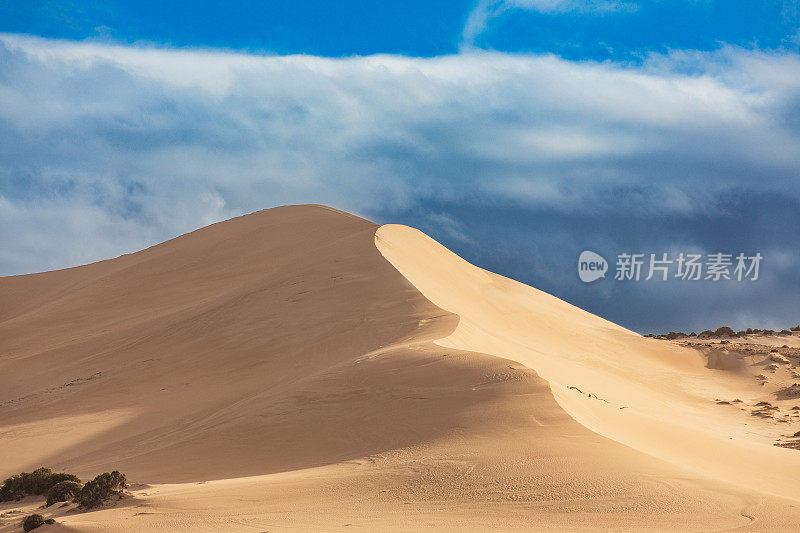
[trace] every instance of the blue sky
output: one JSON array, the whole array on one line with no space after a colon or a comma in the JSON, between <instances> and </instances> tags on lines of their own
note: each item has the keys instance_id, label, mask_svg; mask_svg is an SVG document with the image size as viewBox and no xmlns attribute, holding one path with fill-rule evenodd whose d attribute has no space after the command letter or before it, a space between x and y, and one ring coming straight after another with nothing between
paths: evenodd
<instances>
[{"instance_id":1,"label":"blue sky","mask_svg":"<svg viewBox=\"0 0 800 533\"><path fill-rule=\"evenodd\" d=\"M735 2L693 1L633 2L562 0L398 3L262 2L169 4L150 2L0 2L0 225L0 276L76 265L134 251L217 220L287 203L326 203L383 222L399 222L418 227L474 263L523 281L638 331L699 330L721 326L782 328L800 324L800 69L798 1ZM576 257L588 248L612 261L619 252L763 253L762 278L753 282L579 282Z\"/></svg>"},{"instance_id":2,"label":"blue sky","mask_svg":"<svg viewBox=\"0 0 800 533\"><path fill-rule=\"evenodd\" d=\"M3 0L0 4L0 31L66 39L100 38L122 43L156 43L179 47L210 47L286 54L299 53L326 56L397 54L425 57L456 53L466 45L509 52L553 53L572 59L615 59L636 60L649 52L665 53L674 49L713 50L723 43L750 48L797 50L800 13L795 0L659 0L642 2L605 0L407 1L400 2L312 1L283 0L169 2L148 0L134 1L55 1L27 2Z\"/></svg>"}]
</instances>

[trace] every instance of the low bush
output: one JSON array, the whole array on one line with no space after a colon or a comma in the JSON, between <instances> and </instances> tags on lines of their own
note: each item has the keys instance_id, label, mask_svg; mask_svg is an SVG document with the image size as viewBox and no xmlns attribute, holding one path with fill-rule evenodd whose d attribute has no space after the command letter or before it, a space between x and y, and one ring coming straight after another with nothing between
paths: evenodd
<instances>
[{"instance_id":1,"label":"low bush","mask_svg":"<svg viewBox=\"0 0 800 533\"><path fill-rule=\"evenodd\" d=\"M54 524L55 520L51 518L46 520L42 515L38 514L34 514L26 517L23 521L23 529L26 533L46 524Z\"/></svg>"},{"instance_id":2,"label":"low bush","mask_svg":"<svg viewBox=\"0 0 800 533\"><path fill-rule=\"evenodd\" d=\"M724 326L717 329L714 333L715 336L720 337L735 337L736 333L731 327Z\"/></svg>"},{"instance_id":3,"label":"low bush","mask_svg":"<svg viewBox=\"0 0 800 533\"><path fill-rule=\"evenodd\" d=\"M127 486L125 475L115 470L116 471L103 473L85 484L81 490L76 494L73 501L79 504L82 508L87 509L98 506L111 497L116 495L121 498L124 490Z\"/></svg>"},{"instance_id":4,"label":"low bush","mask_svg":"<svg viewBox=\"0 0 800 533\"><path fill-rule=\"evenodd\" d=\"M73 497L77 495L82 488L82 484L72 480L64 480L52 486L48 491L46 504L48 507L56 503L70 501Z\"/></svg>"},{"instance_id":5,"label":"low bush","mask_svg":"<svg viewBox=\"0 0 800 533\"><path fill-rule=\"evenodd\" d=\"M24 497L32 495L44 495L56 484L63 481L72 481L80 484L80 479L72 474L64 473L53 473L50 468L41 467L31 472L24 472L12 476L4 481L2 487L0 487L0 501L7 501L18 500Z\"/></svg>"}]
</instances>

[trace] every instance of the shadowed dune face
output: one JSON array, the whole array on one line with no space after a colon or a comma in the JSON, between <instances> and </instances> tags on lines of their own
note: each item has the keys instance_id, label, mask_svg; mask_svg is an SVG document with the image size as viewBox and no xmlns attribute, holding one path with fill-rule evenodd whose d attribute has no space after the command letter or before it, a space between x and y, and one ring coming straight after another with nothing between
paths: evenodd
<instances>
[{"instance_id":1,"label":"shadowed dune face","mask_svg":"<svg viewBox=\"0 0 800 533\"><path fill-rule=\"evenodd\" d=\"M381 226L323 206L294 206L264 211L213 225L135 254L74 269L0 279L0 477L44 464L86 476L117 468L134 481L158 485L134 492L137 504L80 515L55 512L61 523L88 531L216 530L249 531L255 527L409 529L629 529L796 528L791 476L775 471L774 455L759 448L721 448L727 459L746 453L757 483L740 486L704 463L679 462L656 441L687 436L673 427L681 417L690 424L715 415L702 402L718 385L707 385L703 359L693 350L667 348L531 288L470 266L419 232L400 226ZM637 441L636 423L663 424L673 429ZM780 499L759 486L776 478ZM709 425L711 433L731 422L723 417ZM722 380L720 387L735 389L740 383ZM694 439L689 447L716 441Z\"/></svg>"},{"instance_id":2,"label":"shadowed dune face","mask_svg":"<svg viewBox=\"0 0 800 533\"><path fill-rule=\"evenodd\" d=\"M148 481L180 481L258 474L321 465L417 442L445 430L439 417L435 425L426 425L425 418L446 407L435 391L426 403L407 398L430 387L429 379L414 374L413 358L397 357L397 380L388 396L369 380L375 364L361 357L380 348L393 357L392 345L414 333L416 343L438 337L455 327L457 317L441 312L426 300L378 253L373 244L375 224L322 207L307 206L269 210L214 225L135 254L75 269L0 279L2 309L0 367L1 422L32 445L11 447L2 464L2 475L44 463L90 473L103 465L114 465ZM380 417L395 411L415 422L413 431L401 431L396 424L380 423ZM53 424L82 427L62 440L49 431Z\"/></svg>"}]
</instances>

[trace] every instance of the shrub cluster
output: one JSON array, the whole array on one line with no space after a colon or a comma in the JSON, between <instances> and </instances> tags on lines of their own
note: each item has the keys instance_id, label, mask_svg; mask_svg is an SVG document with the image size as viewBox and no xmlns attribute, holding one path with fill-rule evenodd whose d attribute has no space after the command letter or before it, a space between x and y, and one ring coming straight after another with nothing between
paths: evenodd
<instances>
[{"instance_id":1,"label":"shrub cluster","mask_svg":"<svg viewBox=\"0 0 800 533\"><path fill-rule=\"evenodd\" d=\"M30 495L46 495L46 505L50 506L58 502L73 501L85 509L96 507L113 496L122 497L123 492L127 487L126 476L118 471L106 472L97 476L92 480L83 485L77 476L66 473L53 473L50 468L41 467L31 472L24 472L12 476L4 481L0 489L0 502L18 500ZM36 523L38 515L30 515L31 524ZM31 528L38 527L41 523Z\"/></svg>"},{"instance_id":2,"label":"shrub cluster","mask_svg":"<svg viewBox=\"0 0 800 533\"><path fill-rule=\"evenodd\" d=\"M0 501L7 501L18 500L30 495L45 495L56 484L66 481L80 483L80 479L72 474L62 473L53 473L50 468L41 467L31 472L24 472L12 476L4 481L2 487L0 487Z\"/></svg>"},{"instance_id":3,"label":"shrub cluster","mask_svg":"<svg viewBox=\"0 0 800 533\"><path fill-rule=\"evenodd\" d=\"M736 332L731 327L723 326L714 331L710 330L704 330L699 335L694 332L687 334L680 332L670 332L666 334L647 334L646 337L650 337L671 340L692 337L697 337L703 339L708 338L723 337L734 338L752 334L759 334L769 336L776 335L776 331L769 329L759 329L749 328ZM800 324L787 330L785 329L777 333L779 335L790 336L794 332L800 332Z\"/></svg>"},{"instance_id":4,"label":"shrub cluster","mask_svg":"<svg viewBox=\"0 0 800 533\"><path fill-rule=\"evenodd\" d=\"M51 518L45 520L42 515L38 514L34 514L26 517L23 521L23 529L26 533L35 529L45 524L54 524L55 520Z\"/></svg>"},{"instance_id":5,"label":"shrub cluster","mask_svg":"<svg viewBox=\"0 0 800 533\"><path fill-rule=\"evenodd\" d=\"M75 496L73 501L85 509L92 508L102 504L106 500L115 495L122 497L122 492L127 486L125 475L115 470L109 473L107 472L97 476L92 480L86 483L83 487Z\"/></svg>"}]
</instances>

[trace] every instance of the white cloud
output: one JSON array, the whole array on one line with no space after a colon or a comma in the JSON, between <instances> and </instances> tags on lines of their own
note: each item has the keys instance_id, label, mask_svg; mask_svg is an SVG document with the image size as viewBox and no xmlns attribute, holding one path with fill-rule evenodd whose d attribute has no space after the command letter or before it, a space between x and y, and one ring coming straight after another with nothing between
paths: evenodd
<instances>
[{"instance_id":1,"label":"white cloud","mask_svg":"<svg viewBox=\"0 0 800 533\"><path fill-rule=\"evenodd\" d=\"M728 48L712 53L678 53L653 57L641 67L564 60L557 57L476 52L428 59L386 56L333 59L305 56L262 56L207 50L179 50L58 41L0 34L0 220L0 273L9 274L65 266L131 251L221 218L285 203L320 202L363 213L381 213L436 201L483 195L497 202L526 202L562 211L615 209L595 201L598 194L620 195L619 190L648 188L649 195L631 195L630 207L683 214L705 210L717 191L740 188L800 195L800 58L795 54L769 54Z\"/></svg>"}]
</instances>

